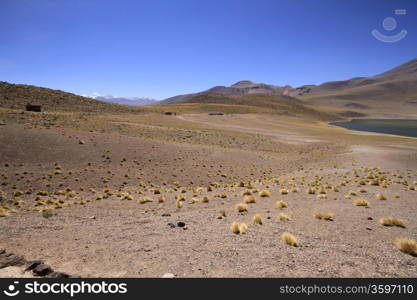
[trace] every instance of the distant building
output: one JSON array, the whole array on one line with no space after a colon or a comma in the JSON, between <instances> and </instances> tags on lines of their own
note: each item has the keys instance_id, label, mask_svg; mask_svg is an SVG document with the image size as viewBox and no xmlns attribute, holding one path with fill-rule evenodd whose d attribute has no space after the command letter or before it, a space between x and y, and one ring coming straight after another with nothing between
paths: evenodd
<instances>
[{"instance_id":1,"label":"distant building","mask_svg":"<svg viewBox=\"0 0 417 300\"><path fill-rule=\"evenodd\" d=\"M170 112L168 111L163 113L166 115L176 115L176 113L174 112Z\"/></svg>"},{"instance_id":2,"label":"distant building","mask_svg":"<svg viewBox=\"0 0 417 300\"><path fill-rule=\"evenodd\" d=\"M41 112L41 105L37 105L27 104L26 107L26 111Z\"/></svg>"}]
</instances>

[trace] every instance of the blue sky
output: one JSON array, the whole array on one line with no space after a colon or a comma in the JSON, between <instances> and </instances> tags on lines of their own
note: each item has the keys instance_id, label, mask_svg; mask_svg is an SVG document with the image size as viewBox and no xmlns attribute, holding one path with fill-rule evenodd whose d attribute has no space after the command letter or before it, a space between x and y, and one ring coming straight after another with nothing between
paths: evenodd
<instances>
[{"instance_id":1,"label":"blue sky","mask_svg":"<svg viewBox=\"0 0 417 300\"><path fill-rule=\"evenodd\" d=\"M161 99L179 94L201 91L216 85L230 85L240 80L249 80L279 85L287 84L296 86L377 74L417 57L417 1L371 0L259 0L255 1L235 0L154 0L150 1L130 0L0 0L0 81L29 84L63 90L79 94L89 94L95 92L120 96L143 96ZM381 33L393 35L406 28L408 35L397 43L384 43L375 39L371 34L372 29L378 29ZM383 28L382 21L387 17L394 17L397 22L397 28L389 32ZM407 15L394 15L394 9L407 9Z\"/></svg>"}]
</instances>

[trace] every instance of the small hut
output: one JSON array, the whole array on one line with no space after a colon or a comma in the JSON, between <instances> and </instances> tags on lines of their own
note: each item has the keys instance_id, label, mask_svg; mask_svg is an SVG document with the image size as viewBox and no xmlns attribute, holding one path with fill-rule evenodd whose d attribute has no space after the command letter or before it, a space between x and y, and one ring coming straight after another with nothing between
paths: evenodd
<instances>
[{"instance_id":1,"label":"small hut","mask_svg":"<svg viewBox=\"0 0 417 300\"><path fill-rule=\"evenodd\" d=\"M41 112L41 105L37 105L27 104L26 107L26 111Z\"/></svg>"}]
</instances>

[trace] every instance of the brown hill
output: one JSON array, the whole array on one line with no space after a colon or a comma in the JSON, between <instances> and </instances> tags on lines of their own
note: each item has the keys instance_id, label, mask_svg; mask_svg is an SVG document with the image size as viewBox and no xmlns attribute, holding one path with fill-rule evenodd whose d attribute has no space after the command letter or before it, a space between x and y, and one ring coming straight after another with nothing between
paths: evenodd
<instances>
[{"instance_id":1,"label":"brown hill","mask_svg":"<svg viewBox=\"0 0 417 300\"><path fill-rule=\"evenodd\" d=\"M367 106L392 109L397 110L404 109L407 111L417 112L417 58L398 67L373 77L361 78L360 77L342 81L336 81L324 83L318 86L306 86L298 88L299 91L298 96L313 103L318 103L326 105L347 106L355 106L360 109L366 109ZM364 107L359 107L358 103L364 105Z\"/></svg>"},{"instance_id":2,"label":"brown hill","mask_svg":"<svg viewBox=\"0 0 417 300\"><path fill-rule=\"evenodd\" d=\"M18 109L24 109L27 103L41 105L44 111L64 111L87 112L129 112L138 111L139 108L104 102L57 90L46 88L20 84L12 84L5 82L0 82L0 107Z\"/></svg>"},{"instance_id":3,"label":"brown hill","mask_svg":"<svg viewBox=\"0 0 417 300\"><path fill-rule=\"evenodd\" d=\"M194 103L203 104L210 104L227 105L236 107L242 106L251 109L247 112L267 112L275 114L298 117L326 120L330 120L335 118L335 115L330 114L319 111L306 105L301 101L295 98L289 96L283 95L253 94L237 95L225 95L213 93L206 93L197 95L182 103L185 104L190 104Z\"/></svg>"}]
</instances>

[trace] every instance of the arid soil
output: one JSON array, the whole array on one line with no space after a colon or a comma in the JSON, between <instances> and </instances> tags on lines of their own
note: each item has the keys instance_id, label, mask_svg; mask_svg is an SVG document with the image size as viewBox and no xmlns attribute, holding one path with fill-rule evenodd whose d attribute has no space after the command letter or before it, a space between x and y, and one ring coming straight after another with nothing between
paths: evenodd
<instances>
[{"instance_id":1,"label":"arid soil","mask_svg":"<svg viewBox=\"0 0 417 300\"><path fill-rule=\"evenodd\" d=\"M361 135L317 121L265 114L229 114L222 116L209 116L205 114L187 114L167 117L157 113L107 115L23 114L7 111L0 114L5 125L0 126L0 187L1 191L0 248L31 260L40 259L58 271L74 276L91 277L161 277L167 272L179 277L413 277L417 272L417 258L398 249L395 243L400 238L417 239L417 139L382 135ZM380 225L379 219L393 217L405 221L405 227ZM256 202L247 204L247 211L238 212L235 205L244 201L244 194L254 196ZM230 228L233 222L247 223L248 228L245 234L234 234ZM280 238L285 231L297 238L297 248L286 244ZM16 276L20 269L8 266L10 273L0 269L0 276ZM315 213L332 214L331 220L317 219ZM368 206L356 206L354 200L367 199ZM263 224L253 224L252 217L258 213ZM280 209L276 204L280 199L288 205ZM281 212L291 219L284 221L278 217Z\"/></svg>"}]
</instances>

